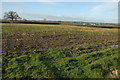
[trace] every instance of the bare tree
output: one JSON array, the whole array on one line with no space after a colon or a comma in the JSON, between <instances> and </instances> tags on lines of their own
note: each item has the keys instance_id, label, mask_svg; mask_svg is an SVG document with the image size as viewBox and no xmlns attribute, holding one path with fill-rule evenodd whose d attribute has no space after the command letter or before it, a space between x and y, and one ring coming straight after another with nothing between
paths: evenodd
<instances>
[{"instance_id":1,"label":"bare tree","mask_svg":"<svg viewBox=\"0 0 120 80\"><path fill-rule=\"evenodd\" d=\"M19 16L16 12L12 11L8 11L10 12L6 12L4 16L4 19L13 21L16 20L21 19L21 17L19 17Z\"/></svg>"}]
</instances>

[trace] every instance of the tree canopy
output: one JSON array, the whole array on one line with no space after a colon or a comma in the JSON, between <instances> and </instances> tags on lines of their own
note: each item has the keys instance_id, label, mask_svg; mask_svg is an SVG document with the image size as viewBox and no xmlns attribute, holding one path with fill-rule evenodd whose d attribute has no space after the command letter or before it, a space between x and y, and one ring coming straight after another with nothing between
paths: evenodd
<instances>
[{"instance_id":1,"label":"tree canopy","mask_svg":"<svg viewBox=\"0 0 120 80\"><path fill-rule=\"evenodd\" d=\"M8 11L10 12L6 12L4 16L4 19L13 21L16 20L21 19L21 18L17 13L13 11Z\"/></svg>"}]
</instances>

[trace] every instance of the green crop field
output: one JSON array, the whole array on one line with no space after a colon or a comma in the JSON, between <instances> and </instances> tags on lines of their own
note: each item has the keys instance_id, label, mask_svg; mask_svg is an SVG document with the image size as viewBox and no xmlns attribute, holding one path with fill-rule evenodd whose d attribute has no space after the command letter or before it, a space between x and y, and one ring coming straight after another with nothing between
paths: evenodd
<instances>
[{"instance_id":1,"label":"green crop field","mask_svg":"<svg viewBox=\"0 0 120 80\"><path fill-rule=\"evenodd\" d=\"M29 80L29 79L34 78L87 78L120 78L119 71L120 73L119 64L118 66L119 61L118 56L118 29L100 28L80 26L66 25L59 25L37 24L30 24L10 23L3 23L2 26L2 46L3 62L2 60L3 68L2 70L3 74L3 78L25 78Z\"/></svg>"}]
</instances>

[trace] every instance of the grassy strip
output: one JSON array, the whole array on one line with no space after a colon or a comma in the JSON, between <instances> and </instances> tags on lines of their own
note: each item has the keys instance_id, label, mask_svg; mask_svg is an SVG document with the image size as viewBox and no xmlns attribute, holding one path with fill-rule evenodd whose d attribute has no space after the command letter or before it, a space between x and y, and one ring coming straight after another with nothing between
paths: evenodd
<instances>
[{"instance_id":1,"label":"grassy strip","mask_svg":"<svg viewBox=\"0 0 120 80\"><path fill-rule=\"evenodd\" d=\"M67 56L66 52L67 53L68 52L67 49L55 50L49 50L44 52L40 51L34 51L30 54L24 54L20 55L17 53L16 53L9 55L3 57L3 78L104 78L108 77L111 72L116 69L118 69L118 67L117 63L119 62L118 57L118 48L114 48L104 51L94 52L85 54L77 55L74 53L73 52L72 56Z\"/></svg>"}]
</instances>

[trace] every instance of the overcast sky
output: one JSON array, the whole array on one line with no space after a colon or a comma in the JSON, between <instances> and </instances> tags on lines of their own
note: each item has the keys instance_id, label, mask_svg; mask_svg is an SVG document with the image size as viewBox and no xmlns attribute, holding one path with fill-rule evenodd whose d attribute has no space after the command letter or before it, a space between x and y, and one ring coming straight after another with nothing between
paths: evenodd
<instances>
[{"instance_id":1,"label":"overcast sky","mask_svg":"<svg viewBox=\"0 0 120 80\"><path fill-rule=\"evenodd\" d=\"M16 11L19 15L20 16L23 18L25 18L31 20L43 20L45 18L48 20L55 20L59 21L57 20L74 21L81 21L98 22L102 22L113 23L117 23L118 21L118 3L116 2L3 2L2 5L2 14L5 14L3 13L13 10L11 11Z\"/></svg>"}]
</instances>

